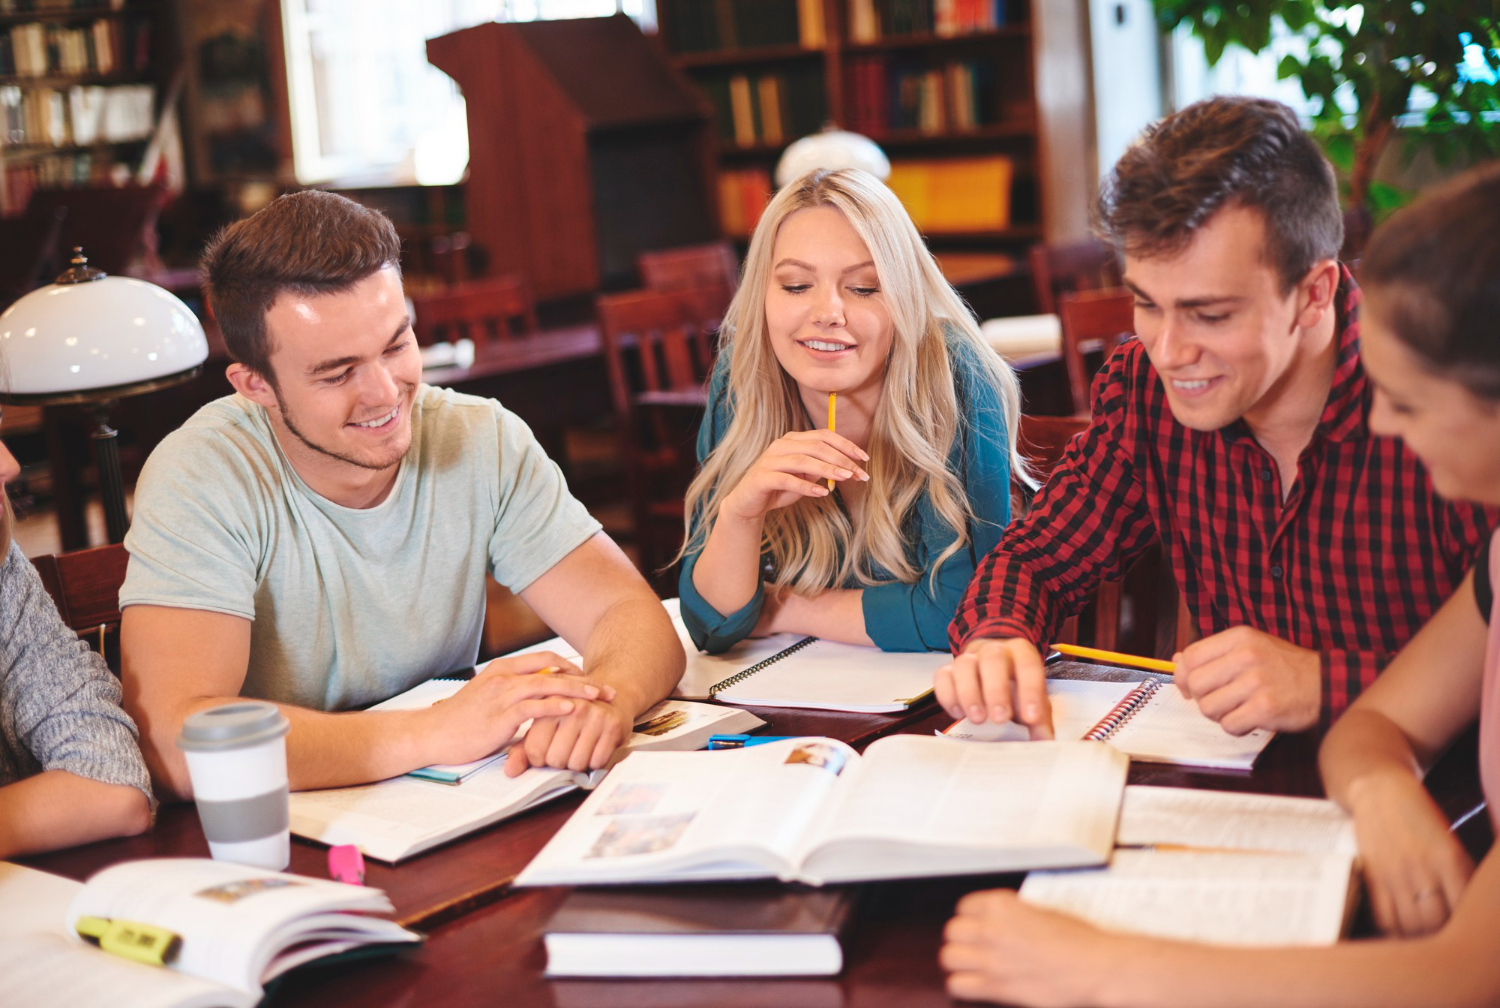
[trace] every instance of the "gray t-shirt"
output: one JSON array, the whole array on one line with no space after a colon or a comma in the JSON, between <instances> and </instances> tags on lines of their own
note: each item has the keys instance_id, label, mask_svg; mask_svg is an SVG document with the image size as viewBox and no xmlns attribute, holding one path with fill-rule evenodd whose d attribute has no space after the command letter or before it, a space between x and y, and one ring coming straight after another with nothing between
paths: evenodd
<instances>
[{"instance_id":1,"label":"gray t-shirt","mask_svg":"<svg viewBox=\"0 0 1500 1008\"><path fill-rule=\"evenodd\" d=\"M135 725L121 707L121 686L99 655L89 649L63 621L35 569L13 542L0 570L0 786L43 771L61 770L95 781L136 787L151 798L149 778L138 746Z\"/></svg>"},{"instance_id":2,"label":"gray t-shirt","mask_svg":"<svg viewBox=\"0 0 1500 1008\"><path fill-rule=\"evenodd\" d=\"M422 385L412 407L413 441L387 498L374 508L351 510L312 491L286 461L263 408L237 395L207 404L156 448L142 472L135 494L133 523L125 543L131 555L120 606L147 604L215 611L252 619L250 664L241 694L324 710L348 709L383 700L425 679L471 666L477 658L485 607L485 570L513 591L521 591L601 528L568 491L564 478L519 418L490 400Z\"/></svg>"}]
</instances>

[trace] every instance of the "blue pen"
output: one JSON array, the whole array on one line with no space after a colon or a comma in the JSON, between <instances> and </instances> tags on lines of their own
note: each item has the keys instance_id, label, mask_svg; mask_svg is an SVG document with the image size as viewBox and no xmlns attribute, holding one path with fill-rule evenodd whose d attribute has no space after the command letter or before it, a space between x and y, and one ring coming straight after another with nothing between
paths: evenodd
<instances>
[{"instance_id":1,"label":"blue pen","mask_svg":"<svg viewBox=\"0 0 1500 1008\"><path fill-rule=\"evenodd\" d=\"M707 748L713 750L738 749L751 746L797 738L796 736L755 736L743 734L723 734L710 736Z\"/></svg>"}]
</instances>

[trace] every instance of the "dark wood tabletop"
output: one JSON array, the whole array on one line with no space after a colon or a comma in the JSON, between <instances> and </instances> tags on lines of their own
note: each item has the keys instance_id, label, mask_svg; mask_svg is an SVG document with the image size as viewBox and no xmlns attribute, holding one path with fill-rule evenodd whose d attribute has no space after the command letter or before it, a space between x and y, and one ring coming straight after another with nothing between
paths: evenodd
<instances>
[{"instance_id":1,"label":"dark wood tabletop","mask_svg":"<svg viewBox=\"0 0 1500 1008\"><path fill-rule=\"evenodd\" d=\"M949 1004L936 958L942 927L961 895L977 889L1019 885L1020 875L881 883L862 887L857 922L846 943L846 966L841 976L823 979L733 980L546 980L541 937L545 924L569 890L561 888L513 889L509 882L558 829L582 799L573 794L392 867L370 861L367 883L387 890L402 921L429 934L426 944L412 953L350 965L305 968L279 980L269 992L267 1005L554 1006L561 1008L625 1008L651 1006L913 1008ZM1322 795L1316 767L1317 733L1277 736L1249 773L1132 762L1129 782L1301 795ZM152 833L27 859L29 865L79 879L114 862L142 857L206 855L206 845L191 806L165 806ZM867 715L757 708L772 735L829 735L860 747L895 732L932 733L953 720L929 701L902 715ZM1429 786L1445 811L1456 820L1482 806L1472 737L1457 744L1429 775ZM294 838L290 871L321 877L327 875L325 848ZM1147 674L1079 665L1066 673L1088 677L1141 679Z\"/></svg>"}]
</instances>

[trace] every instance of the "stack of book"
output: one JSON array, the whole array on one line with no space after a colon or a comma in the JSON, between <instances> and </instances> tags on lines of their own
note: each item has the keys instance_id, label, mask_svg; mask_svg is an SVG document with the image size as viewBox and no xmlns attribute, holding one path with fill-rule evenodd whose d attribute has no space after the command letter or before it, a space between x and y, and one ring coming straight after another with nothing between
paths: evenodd
<instances>
[{"instance_id":1,"label":"stack of book","mask_svg":"<svg viewBox=\"0 0 1500 1008\"><path fill-rule=\"evenodd\" d=\"M724 234L735 237L746 237L752 233L770 198L773 188L769 170L761 165L741 168L724 169L719 172L719 196L721 223Z\"/></svg>"},{"instance_id":2,"label":"stack of book","mask_svg":"<svg viewBox=\"0 0 1500 1008\"><path fill-rule=\"evenodd\" d=\"M870 43L886 37L916 34L934 34L946 37L996 29L1006 23L1005 0L847 0L850 38L854 43Z\"/></svg>"},{"instance_id":3,"label":"stack of book","mask_svg":"<svg viewBox=\"0 0 1500 1008\"><path fill-rule=\"evenodd\" d=\"M141 72L149 67L151 55L151 24L149 20L98 19L86 24L71 25L32 22L14 25L6 32L0 32L0 75L26 77L106 75L123 70Z\"/></svg>"},{"instance_id":4,"label":"stack of book","mask_svg":"<svg viewBox=\"0 0 1500 1008\"><path fill-rule=\"evenodd\" d=\"M893 161L888 185L901 199L919 230L926 234L951 234L980 233L1004 230L1010 226L1010 197L1013 169L1010 159L1001 155L977 157Z\"/></svg>"},{"instance_id":5,"label":"stack of book","mask_svg":"<svg viewBox=\"0 0 1500 1008\"><path fill-rule=\"evenodd\" d=\"M979 59L950 60L938 66L892 60L883 53L849 58L849 86L850 128L877 138L891 131L909 130L931 135L967 131L999 121L993 63Z\"/></svg>"},{"instance_id":6,"label":"stack of book","mask_svg":"<svg viewBox=\"0 0 1500 1008\"><path fill-rule=\"evenodd\" d=\"M702 86L714 108L718 135L724 144L742 147L775 146L819 130L827 113L822 68L814 63L763 74L732 73L709 76L702 80Z\"/></svg>"}]
</instances>

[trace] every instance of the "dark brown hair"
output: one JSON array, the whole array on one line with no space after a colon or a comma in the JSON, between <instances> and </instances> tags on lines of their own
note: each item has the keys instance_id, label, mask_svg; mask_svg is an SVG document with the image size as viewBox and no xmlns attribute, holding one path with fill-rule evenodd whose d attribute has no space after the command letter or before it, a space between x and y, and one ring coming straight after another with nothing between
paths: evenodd
<instances>
[{"instance_id":1,"label":"dark brown hair","mask_svg":"<svg viewBox=\"0 0 1500 1008\"><path fill-rule=\"evenodd\" d=\"M1373 233L1362 262L1359 276L1386 327L1435 372L1457 382L1482 399L1500 400L1500 164L1493 163L1467 172L1437 188L1391 218Z\"/></svg>"},{"instance_id":2,"label":"dark brown hair","mask_svg":"<svg viewBox=\"0 0 1500 1008\"><path fill-rule=\"evenodd\" d=\"M1320 260L1336 257L1343 239L1343 222L1332 168L1288 107L1276 101L1238 96L1221 96L1198 102L1149 127L1123 155L1103 184L1096 211L1096 231L1119 250L1133 256L1151 257L1177 254L1223 206L1239 205L1258 210L1264 219L1266 234L1265 260L1277 271L1285 293Z\"/></svg>"},{"instance_id":3,"label":"dark brown hair","mask_svg":"<svg viewBox=\"0 0 1500 1008\"><path fill-rule=\"evenodd\" d=\"M382 213L327 191L308 190L281 196L250 217L223 228L208 244L200 262L203 285L230 356L275 384L269 361L272 348L266 330L265 315L280 294L311 295L344 291L386 266L399 269L400 240L390 220Z\"/></svg>"}]
</instances>

